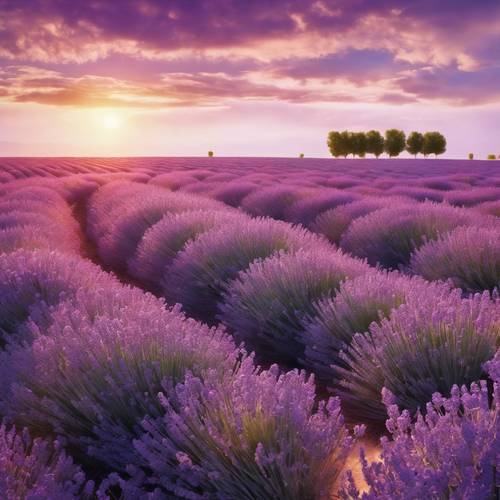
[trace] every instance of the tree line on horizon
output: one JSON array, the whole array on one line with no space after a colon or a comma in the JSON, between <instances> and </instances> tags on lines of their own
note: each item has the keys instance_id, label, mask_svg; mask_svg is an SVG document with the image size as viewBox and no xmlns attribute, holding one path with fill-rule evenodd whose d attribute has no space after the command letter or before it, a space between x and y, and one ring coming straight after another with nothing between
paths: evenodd
<instances>
[{"instance_id":1,"label":"tree line on horizon","mask_svg":"<svg viewBox=\"0 0 500 500\"><path fill-rule=\"evenodd\" d=\"M405 132L397 129L390 129L386 131L384 137L378 130L371 130L367 132L336 131L332 131L328 133L327 145L333 157L346 157L351 154L362 158L369 154L373 154L377 159L382 153L386 153L391 157L397 157L405 150L416 157L420 153L425 157L431 154L439 155L446 151L446 138L440 132L434 131L422 133L413 131L406 137Z\"/></svg>"}]
</instances>

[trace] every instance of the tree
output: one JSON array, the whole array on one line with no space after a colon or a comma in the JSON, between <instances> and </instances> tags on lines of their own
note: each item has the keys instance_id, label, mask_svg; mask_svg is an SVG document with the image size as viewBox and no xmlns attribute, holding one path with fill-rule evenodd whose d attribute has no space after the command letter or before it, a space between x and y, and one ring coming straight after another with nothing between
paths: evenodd
<instances>
[{"instance_id":1,"label":"tree","mask_svg":"<svg viewBox=\"0 0 500 500\"><path fill-rule=\"evenodd\" d=\"M402 130L394 129L390 129L385 132L385 143L384 148L390 157L395 157L399 155L405 148L406 143L405 138L406 140L405 134Z\"/></svg>"},{"instance_id":2,"label":"tree","mask_svg":"<svg viewBox=\"0 0 500 500\"><path fill-rule=\"evenodd\" d=\"M474 154L473 153L469 153L468 155L468 159L471 160L475 159L474 158Z\"/></svg>"},{"instance_id":3,"label":"tree","mask_svg":"<svg viewBox=\"0 0 500 500\"><path fill-rule=\"evenodd\" d=\"M336 131L331 131L328 135L327 145L333 157L338 157L342 156L346 157L353 152L352 138L352 134L347 131L340 132Z\"/></svg>"},{"instance_id":4,"label":"tree","mask_svg":"<svg viewBox=\"0 0 500 500\"><path fill-rule=\"evenodd\" d=\"M212 157L214 156L214 152L212 151L208 151L208 157Z\"/></svg>"},{"instance_id":5,"label":"tree","mask_svg":"<svg viewBox=\"0 0 500 500\"><path fill-rule=\"evenodd\" d=\"M490 160L495 160L496 158L497 157L493 154L488 154L487 159Z\"/></svg>"},{"instance_id":6,"label":"tree","mask_svg":"<svg viewBox=\"0 0 500 500\"><path fill-rule=\"evenodd\" d=\"M406 148L407 152L415 156L422 152L423 141L424 137L421 133L414 131L409 134L406 141Z\"/></svg>"},{"instance_id":7,"label":"tree","mask_svg":"<svg viewBox=\"0 0 500 500\"><path fill-rule=\"evenodd\" d=\"M305 154L304 156L304 153L300 153L299 158L302 158L300 159L304 158Z\"/></svg>"},{"instance_id":8,"label":"tree","mask_svg":"<svg viewBox=\"0 0 500 500\"><path fill-rule=\"evenodd\" d=\"M377 159L384 151L384 139L378 131L374 130L370 130L370 131L366 133L366 152L375 155Z\"/></svg>"},{"instance_id":9,"label":"tree","mask_svg":"<svg viewBox=\"0 0 500 500\"><path fill-rule=\"evenodd\" d=\"M356 155L363 158L366 154L367 144L366 136L364 132L352 132L351 135L352 152L353 156Z\"/></svg>"},{"instance_id":10,"label":"tree","mask_svg":"<svg viewBox=\"0 0 500 500\"><path fill-rule=\"evenodd\" d=\"M435 154L436 156L445 152L446 150L446 140L444 136L440 133L436 131L431 132L426 132L423 137L424 137L422 148L422 153L426 156L430 154Z\"/></svg>"}]
</instances>

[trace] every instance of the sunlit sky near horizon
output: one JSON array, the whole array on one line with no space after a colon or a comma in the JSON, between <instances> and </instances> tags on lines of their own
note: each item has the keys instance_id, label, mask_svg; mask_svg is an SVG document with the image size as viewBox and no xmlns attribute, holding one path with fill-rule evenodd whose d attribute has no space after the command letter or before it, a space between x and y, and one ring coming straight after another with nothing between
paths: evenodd
<instances>
[{"instance_id":1,"label":"sunlit sky near horizon","mask_svg":"<svg viewBox=\"0 0 500 500\"><path fill-rule=\"evenodd\" d=\"M390 1L336 0L189 0L0 0L0 156L133 155L204 155L210 149L220 156L296 156L302 152L311 157L327 156L326 135L330 129L370 130L396 127L409 131L441 130L448 139L447 157L464 158L470 151L483 158L489 153L500 154L500 0L439 0Z\"/></svg>"}]
</instances>

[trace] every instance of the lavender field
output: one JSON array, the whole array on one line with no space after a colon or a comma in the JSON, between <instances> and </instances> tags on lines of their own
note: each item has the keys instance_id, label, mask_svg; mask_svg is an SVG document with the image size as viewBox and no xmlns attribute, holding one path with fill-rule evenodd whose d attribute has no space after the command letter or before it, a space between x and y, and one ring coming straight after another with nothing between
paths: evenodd
<instances>
[{"instance_id":1,"label":"lavender field","mask_svg":"<svg viewBox=\"0 0 500 500\"><path fill-rule=\"evenodd\" d=\"M0 158L0 417L0 497L36 499L287 499L495 499L500 491L500 161L411 159L148 158Z\"/></svg>"}]
</instances>

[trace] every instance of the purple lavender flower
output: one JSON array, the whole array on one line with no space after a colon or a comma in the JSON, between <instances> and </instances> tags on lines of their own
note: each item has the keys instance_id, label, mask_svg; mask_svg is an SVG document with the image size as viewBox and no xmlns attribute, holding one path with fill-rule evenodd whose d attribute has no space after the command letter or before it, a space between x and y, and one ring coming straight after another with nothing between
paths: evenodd
<instances>
[{"instance_id":1,"label":"purple lavender flower","mask_svg":"<svg viewBox=\"0 0 500 500\"><path fill-rule=\"evenodd\" d=\"M447 293L449 288L443 285L431 284L418 277L409 278L396 272L389 273L373 271L342 283L334 297L328 297L314 304L312 308L312 313L303 319L304 329L301 336L304 347L304 356L303 365L313 371L323 384L332 387L339 382L338 366L347 367L340 353L349 346L355 333L367 332L371 324L390 316L391 312L402 304L416 300L422 295L429 294Z\"/></svg>"},{"instance_id":2,"label":"purple lavender flower","mask_svg":"<svg viewBox=\"0 0 500 500\"><path fill-rule=\"evenodd\" d=\"M356 334L348 350L342 355L348 369L338 368L339 373L344 377L340 391L346 406L361 419L380 422L385 420L385 409L380 399L381 390L384 386L393 393L399 406L413 413L423 408L434 392L440 392L447 397L453 385L469 384L484 376L483 364L494 357L500 338L500 314L499 299L492 300L487 292L463 300L460 290L454 289L447 293L433 293L423 294L394 310L388 319L384 319L378 324L372 322L369 334Z\"/></svg>"},{"instance_id":3,"label":"purple lavender flower","mask_svg":"<svg viewBox=\"0 0 500 500\"><path fill-rule=\"evenodd\" d=\"M119 269L125 269L127 261L133 256L145 232L167 214L172 213L177 213L188 210L202 209L214 209L224 206L213 200L181 193L171 193L148 185L149 190L131 206L123 206L119 200L119 207L112 210L115 221L109 228L109 232L96 240L99 254L104 263Z\"/></svg>"},{"instance_id":4,"label":"purple lavender flower","mask_svg":"<svg viewBox=\"0 0 500 500\"><path fill-rule=\"evenodd\" d=\"M237 220L242 223L246 220L246 216L237 211L227 210L213 211L205 210L183 212L178 214L170 214L165 216L157 223L148 229L140 243L135 254L128 264L129 273L142 282L159 289L167 269L180 251L191 241L208 231Z\"/></svg>"},{"instance_id":5,"label":"purple lavender flower","mask_svg":"<svg viewBox=\"0 0 500 500\"><path fill-rule=\"evenodd\" d=\"M322 234L331 242L337 244L340 242L341 237L355 219L362 217L376 210L393 206L398 203L406 202L411 204L411 200L406 200L394 198L372 197L366 197L366 198L330 209L323 212L315 219L310 228L313 231Z\"/></svg>"},{"instance_id":6,"label":"purple lavender flower","mask_svg":"<svg viewBox=\"0 0 500 500\"><path fill-rule=\"evenodd\" d=\"M305 195L304 190L295 186L283 185L273 186L259 189L246 196L241 203L241 208L254 216L268 216L277 219L285 220L286 212L293 203Z\"/></svg>"},{"instance_id":7,"label":"purple lavender flower","mask_svg":"<svg viewBox=\"0 0 500 500\"><path fill-rule=\"evenodd\" d=\"M457 188L458 183L450 181L447 177L443 176L444 177L430 177L419 182L420 185L424 187L436 190L445 191L450 191Z\"/></svg>"},{"instance_id":8,"label":"purple lavender flower","mask_svg":"<svg viewBox=\"0 0 500 500\"><path fill-rule=\"evenodd\" d=\"M0 252L10 252L25 246L29 249L40 248L50 248L79 254L81 244L78 224L74 218L67 202L54 190L45 187L29 186L20 186L16 183L0 200Z\"/></svg>"},{"instance_id":9,"label":"purple lavender flower","mask_svg":"<svg viewBox=\"0 0 500 500\"><path fill-rule=\"evenodd\" d=\"M137 203L149 196L154 195L158 196L167 191L156 187L128 181L122 180L109 182L105 184L92 194L88 202L87 207L86 222L88 235L92 240L96 242L106 235L115 227L117 219L123 215L128 207L135 209Z\"/></svg>"},{"instance_id":10,"label":"purple lavender flower","mask_svg":"<svg viewBox=\"0 0 500 500\"><path fill-rule=\"evenodd\" d=\"M65 437L73 454L86 464L97 460L106 467L120 471L137 460L132 445L132 439L138 436L140 422L147 414L152 418L161 414L161 406L157 399L157 392L182 382L187 370L201 377L206 369L213 368L222 373L232 370L238 354L231 339L221 329L210 329L204 325L185 318L177 309L166 310L162 301L133 289L117 286L100 291L97 296L92 289L82 291L72 300L60 304L51 311L51 325L43 330L33 323L30 330L34 339L29 348L12 349L4 359L3 364L13 375L14 381L3 403L9 415L18 423L29 428L38 434L52 433Z\"/></svg>"},{"instance_id":11,"label":"purple lavender flower","mask_svg":"<svg viewBox=\"0 0 500 500\"><path fill-rule=\"evenodd\" d=\"M434 189L411 186L399 186L389 189L385 194L389 196L393 195L411 198L420 201L427 201L442 202L444 198L443 193Z\"/></svg>"},{"instance_id":12,"label":"purple lavender flower","mask_svg":"<svg viewBox=\"0 0 500 500\"><path fill-rule=\"evenodd\" d=\"M327 242L302 228L290 226L286 223L265 218L258 218L230 223L219 229L205 233L187 245L171 264L163 282L163 293L169 303L180 302L188 314L208 322L212 322L217 311L217 305L226 286L240 271L244 271L253 261L265 258L280 251L294 251L301 248L316 247L321 251L321 247L329 247Z\"/></svg>"},{"instance_id":13,"label":"purple lavender flower","mask_svg":"<svg viewBox=\"0 0 500 500\"><path fill-rule=\"evenodd\" d=\"M222 186L213 193L214 198L232 207L238 207L243 199L258 187L255 183L250 182L244 181L232 181Z\"/></svg>"},{"instance_id":14,"label":"purple lavender flower","mask_svg":"<svg viewBox=\"0 0 500 500\"><path fill-rule=\"evenodd\" d=\"M49 228L53 226L52 218L48 214L24 211L17 209L8 211L3 209L0 215L0 230L10 229L12 228L29 226L34 227Z\"/></svg>"},{"instance_id":15,"label":"purple lavender flower","mask_svg":"<svg viewBox=\"0 0 500 500\"><path fill-rule=\"evenodd\" d=\"M291 206L287 212L286 216L286 220L296 223L300 223L308 227L320 213L338 206L350 203L359 199L359 195L335 189L320 190L311 196L300 199Z\"/></svg>"},{"instance_id":16,"label":"purple lavender flower","mask_svg":"<svg viewBox=\"0 0 500 500\"><path fill-rule=\"evenodd\" d=\"M55 236L51 231L47 231L46 228L42 228L21 226L17 226L8 229L0 230L0 254L14 252L21 249L28 250L48 250L52 249L56 240Z\"/></svg>"},{"instance_id":17,"label":"purple lavender flower","mask_svg":"<svg viewBox=\"0 0 500 500\"><path fill-rule=\"evenodd\" d=\"M24 323L29 319L41 321L47 313L49 307L58 303L63 300L71 299L79 288L83 288L88 290L106 287L115 282L113 278L105 273L98 267L88 261L66 254L39 250L34 252L19 250L13 253L0 255L0 348L13 341L19 341L18 336L25 337L20 333Z\"/></svg>"},{"instance_id":18,"label":"purple lavender flower","mask_svg":"<svg viewBox=\"0 0 500 500\"><path fill-rule=\"evenodd\" d=\"M33 499L52 499L71 500L77 498L90 498L94 488L92 482L86 482L84 474L63 451L58 441L50 442L39 438L32 440L26 429L18 433L14 427L8 427L5 422L0 425L0 495L4 500Z\"/></svg>"},{"instance_id":19,"label":"purple lavender flower","mask_svg":"<svg viewBox=\"0 0 500 500\"><path fill-rule=\"evenodd\" d=\"M437 238L441 235L461 225L474 224L478 218L473 212L455 207L427 202L412 206L404 205L378 210L354 221L342 238L341 243L342 248L362 258L367 258L370 264L379 264L388 268L396 268L408 265L412 253L426 242Z\"/></svg>"},{"instance_id":20,"label":"purple lavender flower","mask_svg":"<svg viewBox=\"0 0 500 500\"><path fill-rule=\"evenodd\" d=\"M481 203L475 206L474 205L474 209L481 213L485 215L492 215L498 217L500 217L500 198L499 200L486 202Z\"/></svg>"},{"instance_id":21,"label":"purple lavender flower","mask_svg":"<svg viewBox=\"0 0 500 500\"><path fill-rule=\"evenodd\" d=\"M500 197L500 187L476 187L472 189L451 191L447 193L446 198L447 202L453 205L469 207L485 202L494 201L498 201Z\"/></svg>"},{"instance_id":22,"label":"purple lavender flower","mask_svg":"<svg viewBox=\"0 0 500 500\"><path fill-rule=\"evenodd\" d=\"M500 288L500 222L491 227L460 227L436 240L423 245L411 258L411 270L429 280L443 280L450 279L456 287L459 287L468 292L479 292L485 290L491 291L495 288Z\"/></svg>"},{"instance_id":23,"label":"purple lavender flower","mask_svg":"<svg viewBox=\"0 0 500 500\"><path fill-rule=\"evenodd\" d=\"M362 450L360 455L363 475L369 489L366 493L360 494L350 473L347 480L340 494L343 499L417 498L487 499L496 497L500 488L498 473L500 465L500 371L489 370L494 382L493 399L490 405L486 382L473 383L470 388L453 386L450 397L446 399L439 393L433 393L432 401L427 404L425 417L418 412L416 422L412 422L408 410L400 411L394 402L395 398L388 390L384 390L384 399L389 417L386 424L392 438L382 438L382 460L368 463Z\"/></svg>"},{"instance_id":24,"label":"purple lavender flower","mask_svg":"<svg viewBox=\"0 0 500 500\"><path fill-rule=\"evenodd\" d=\"M194 174L194 172L186 171L173 171L166 173L157 175L150 180L149 183L150 184L166 188L175 191L198 180Z\"/></svg>"},{"instance_id":25,"label":"purple lavender flower","mask_svg":"<svg viewBox=\"0 0 500 500\"><path fill-rule=\"evenodd\" d=\"M303 330L302 317L314 312L314 302L320 299L334 294L342 281L349 277L360 275L369 269L366 265L333 249L308 248L292 254L283 253L263 261L253 263L246 272L242 273L229 286L219 307L221 320L234 334L237 339L243 341L249 350L255 351L259 359L268 362L279 361L290 366L296 366L298 358L302 357L304 348L299 336Z\"/></svg>"},{"instance_id":26,"label":"purple lavender flower","mask_svg":"<svg viewBox=\"0 0 500 500\"><path fill-rule=\"evenodd\" d=\"M185 382L175 387L177 405L162 397L166 413L163 419L147 419L142 423L146 434L134 444L152 472L149 482L180 498L236 498L240 499L281 498L304 500L327 496L354 442L343 423L339 400L335 398L321 402L316 410L314 382L302 372L293 371L281 375L276 365L267 371L260 371L254 367L251 358L246 358L236 374L223 380L209 373L204 381L188 375ZM356 434L361 435L362 429L356 428Z\"/></svg>"}]
</instances>

